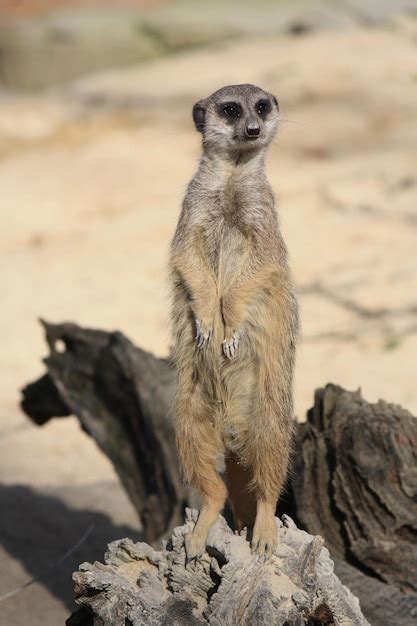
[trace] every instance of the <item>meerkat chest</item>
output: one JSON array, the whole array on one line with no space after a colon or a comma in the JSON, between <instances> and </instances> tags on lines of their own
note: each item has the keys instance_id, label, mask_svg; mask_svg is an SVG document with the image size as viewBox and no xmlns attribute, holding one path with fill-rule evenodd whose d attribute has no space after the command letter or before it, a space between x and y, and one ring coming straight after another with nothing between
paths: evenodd
<instances>
[{"instance_id":1,"label":"meerkat chest","mask_svg":"<svg viewBox=\"0 0 417 626\"><path fill-rule=\"evenodd\" d=\"M249 247L247 238L239 228L228 220L223 217L217 221L216 227L210 229L207 233L206 240L206 253L211 267L220 285L225 285L232 280L234 275L239 272L243 263L249 252Z\"/></svg>"},{"instance_id":2,"label":"meerkat chest","mask_svg":"<svg viewBox=\"0 0 417 626\"><path fill-rule=\"evenodd\" d=\"M254 216L256 213L253 207L262 206L262 198L253 197L253 190L229 180L226 185L220 185L213 190L204 188L205 193L199 200L198 206L205 210L196 212L196 216L200 219L199 228L204 249L204 255L220 286L228 284L241 270L243 265L251 252L253 242Z\"/></svg>"}]
</instances>

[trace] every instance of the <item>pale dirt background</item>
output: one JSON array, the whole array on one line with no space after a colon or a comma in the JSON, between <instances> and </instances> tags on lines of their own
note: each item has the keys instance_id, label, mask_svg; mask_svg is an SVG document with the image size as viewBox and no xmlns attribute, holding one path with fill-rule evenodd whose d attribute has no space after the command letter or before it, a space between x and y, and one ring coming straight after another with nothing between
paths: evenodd
<instances>
[{"instance_id":1,"label":"pale dirt background","mask_svg":"<svg viewBox=\"0 0 417 626\"><path fill-rule=\"evenodd\" d=\"M143 348L162 356L168 352L166 266L168 244L175 226L184 189L195 168L199 152L199 137L193 129L190 110L194 102L225 83L254 82L275 93L281 103L282 121L278 138L269 153L268 174L278 198L280 216L300 297L303 336L298 355L295 390L297 418L303 419L316 387L331 381L351 389L361 387L365 398L374 401L381 397L417 413L416 357L417 342L417 19L399 16L383 26L325 31L302 36L274 36L218 44L215 48L191 50L126 69L106 71L39 94L0 93L0 261L1 308L0 447L0 596L37 575L44 581L0 602L0 624L61 624L68 615L72 592L69 574L81 560L100 558L106 541L139 531L138 523L110 465L79 428L74 418L54 421L41 428L33 427L19 411L19 387L43 373L41 360L46 350L37 317L58 321L71 320L86 326L120 330ZM61 566L48 570L94 523L90 536Z\"/></svg>"}]
</instances>

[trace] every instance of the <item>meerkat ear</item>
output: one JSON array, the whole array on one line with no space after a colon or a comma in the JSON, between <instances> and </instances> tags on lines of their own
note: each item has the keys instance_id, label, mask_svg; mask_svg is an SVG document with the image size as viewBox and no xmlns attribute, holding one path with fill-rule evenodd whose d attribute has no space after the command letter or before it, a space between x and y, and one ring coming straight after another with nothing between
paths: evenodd
<instances>
[{"instance_id":1,"label":"meerkat ear","mask_svg":"<svg viewBox=\"0 0 417 626\"><path fill-rule=\"evenodd\" d=\"M276 97L274 96L272 96L273 102L274 102L276 106L278 111L279 111L279 105Z\"/></svg>"},{"instance_id":2,"label":"meerkat ear","mask_svg":"<svg viewBox=\"0 0 417 626\"><path fill-rule=\"evenodd\" d=\"M193 118L195 126L198 131L203 133L204 131L206 111L203 99L194 105L193 110Z\"/></svg>"}]
</instances>

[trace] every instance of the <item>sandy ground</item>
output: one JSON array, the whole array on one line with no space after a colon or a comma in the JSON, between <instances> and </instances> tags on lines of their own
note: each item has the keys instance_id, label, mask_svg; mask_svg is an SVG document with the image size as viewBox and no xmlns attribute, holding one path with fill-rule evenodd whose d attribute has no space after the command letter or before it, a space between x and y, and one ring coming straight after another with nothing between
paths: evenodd
<instances>
[{"instance_id":1,"label":"sandy ground","mask_svg":"<svg viewBox=\"0 0 417 626\"><path fill-rule=\"evenodd\" d=\"M168 351L166 270L167 248L176 222L183 191L194 170L200 141L191 124L191 104L225 83L255 82L275 93L281 102L282 120L279 136L270 151L267 172L279 200L279 210L300 297L303 336L296 369L296 413L302 420L317 387L331 381L351 389L360 387L368 400L387 399L417 412L416 358L417 348L417 95L417 21L400 19L388 28L323 33L302 37L284 37L218 46L216 50L194 51L127 70L107 72L39 96L3 96L0 100L0 283L2 288L0 410L1 533L4 546L0 555L0 596L36 575L44 580L2 602L0 614L7 624L22 624L31 609L31 624L59 624L68 614L71 595L70 571L83 559L98 558L105 541L140 530L131 507L119 487L111 466L79 429L74 418L58 421L39 429L29 424L18 409L19 388L42 373L41 359L46 351L37 317L53 321L72 320L84 325L121 330L140 346L162 356ZM95 526L82 546L52 572L48 569L90 529ZM48 606L49 622L40 612Z\"/></svg>"}]
</instances>

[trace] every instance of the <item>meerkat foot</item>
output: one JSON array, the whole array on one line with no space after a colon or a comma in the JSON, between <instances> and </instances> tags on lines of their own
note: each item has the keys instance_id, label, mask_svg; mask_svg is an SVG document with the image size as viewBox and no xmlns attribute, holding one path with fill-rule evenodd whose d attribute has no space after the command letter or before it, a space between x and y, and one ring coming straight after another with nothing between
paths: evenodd
<instances>
[{"instance_id":1,"label":"meerkat foot","mask_svg":"<svg viewBox=\"0 0 417 626\"><path fill-rule=\"evenodd\" d=\"M213 334L213 328L206 328L201 320L197 319L195 320L196 326L196 334L195 338L197 342L197 346L200 348L207 346L211 339Z\"/></svg>"},{"instance_id":2,"label":"meerkat foot","mask_svg":"<svg viewBox=\"0 0 417 626\"><path fill-rule=\"evenodd\" d=\"M206 534L195 530L185 535L185 549L186 553L187 561L200 558L203 554L206 548Z\"/></svg>"},{"instance_id":3,"label":"meerkat foot","mask_svg":"<svg viewBox=\"0 0 417 626\"><path fill-rule=\"evenodd\" d=\"M262 522L256 522L253 530L253 534L251 542L251 549L253 553L265 559L270 558L277 548L278 542L277 529L274 518L271 520L262 520Z\"/></svg>"},{"instance_id":4,"label":"meerkat foot","mask_svg":"<svg viewBox=\"0 0 417 626\"><path fill-rule=\"evenodd\" d=\"M240 341L243 335L243 330L234 331L230 339L225 339L223 342L223 349L224 355L229 359L233 359L236 354Z\"/></svg>"}]
</instances>

